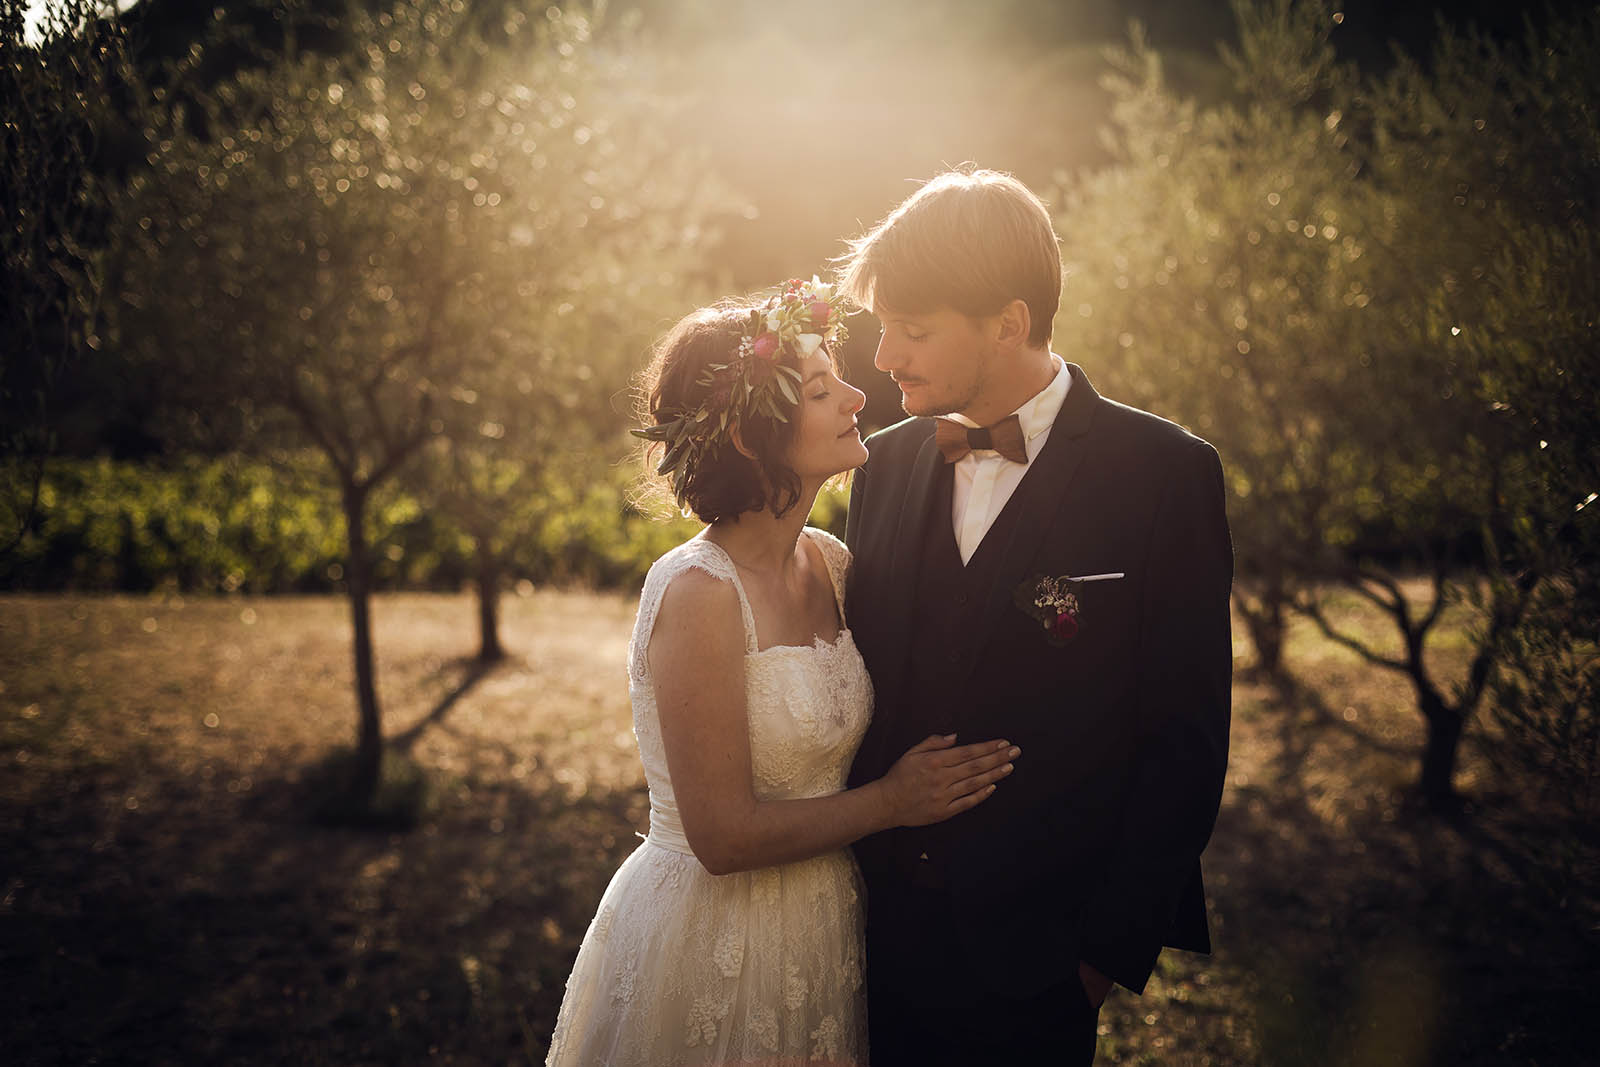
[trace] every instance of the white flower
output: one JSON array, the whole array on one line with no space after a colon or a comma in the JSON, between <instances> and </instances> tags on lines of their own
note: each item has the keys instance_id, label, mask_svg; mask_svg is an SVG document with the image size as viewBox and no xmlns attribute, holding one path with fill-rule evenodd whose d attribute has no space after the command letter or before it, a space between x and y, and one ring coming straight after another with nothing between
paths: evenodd
<instances>
[{"instance_id":1,"label":"white flower","mask_svg":"<svg viewBox=\"0 0 1600 1067\"><path fill-rule=\"evenodd\" d=\"M713 960L724 978L736 978L741 971L744 948L743 939L734 931L725 931L719 938L713 950Z\"/></svg>"},{"instance_id":2,"label":"white flower","mask_svg":"<svg viewBox=\"0 0 1600 1067\"><path fill-rule=\"evenodd\" d=\"M782 322L776 309L768 313L766 321L768 330L777 333L781 328Z\"/></svg>"},{"instance_id":3,"label":"white flower","mask_svg":"<svg viewBox=\"0 0 1600 1067\"><path fill-rule=\"evenodd\" d=\"M796 345L803 358L808 358L816 352L823 342L823 338L820 334L806 333L798 336L795 340Z\"/></svg>"},{"instance_id":4,"label":"white flower","mask_svg":"<svg viewBox=\"0 0 1600 1067\"><path fill-rule=\"evenodd\" d=\"M839 1056L839 1026L836 1018L830 1015L824 1018L818 1028L812 1031L809 1035L813 1043L811 1054L814 1059L838 1060Z\"/></svg>"},{"instance_id":5,"label":"white flower","mask_svg":"<svg viewBox=\"0 0 1600 1067\"><path fill-rule=\"evenodd\" d=\"M757 870L752 881L752 899L756 902L762 904L773 904L779 899L781 878L776 869L768 867Z\"/></svg>"},{"instance_id":6,"label":"white flower","mask_svg":"<svg viewBox=\"0 0 1600 1067\"><path fill-rule=\"evenodd\" d=\"M709 1046L715 1044L719 1021L726 1017L728 1010L728 1004L717 1001L713 996L707 995L696 999L689 1013L687 1023L686 1044L691 1047L702 1044Z\"/></svg>"},{"instance_id":7,"label":"white flower","mask_svg":"<svg viewBox=\"0 0 1600 1067\"><path fill-rule=\"evenodd\" d=\"M776 1052L779 1046L779 1029L776 1011L771 1007L761 1007L754 1010L748 1024L749 1034L763 1051Z\"/></svg>"},{"instance_id":8,"label":"white flower","mask_svg":"<svg viewBox=\"0 0 1600 1067\"><path fill-rule=\"evenodd\" d=\"M637 960L634 954L630 953L623 963L615 969L611 992L611 1000L616 1003L627 1003L634 998L636 984Z\"/></svg>"},{"instance_id":9,"label":"white flower","mask_svg":"<svg viewBox=\"0 0 1600 1067\"><path fill-rule=\"evenodd\" d=\"M804 1007L807 992L807 984L799 972L797 965L791 962L786 967L786 973L783 986L784 1005L791 1011L797 1011Z\"/></svg>"}]
</instances>

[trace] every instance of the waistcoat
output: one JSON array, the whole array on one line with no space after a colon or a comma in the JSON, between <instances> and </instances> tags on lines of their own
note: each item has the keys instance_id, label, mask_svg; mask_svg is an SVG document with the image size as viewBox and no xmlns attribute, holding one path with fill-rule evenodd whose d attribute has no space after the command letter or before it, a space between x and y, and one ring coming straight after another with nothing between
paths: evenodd
<instances>
[{"instance_id":1,"label":"waistcoat","mask_svg":"<svg viewBox=\"0 0 1600 1067\"><path fill-rule=\"evenodd\" d=\"M911 657L904 700L896 715L896 755L930 735L955 732L957 715L972 685L984 686L985 680L972 675L985 636L978 630L994 575L1019 519L1009 501L965 566L961 561L952 523L953 468L947 464L939 471L928 520L922 526L914 594L907 621L911 629ZM941 823L926 827L904 828L897 834L897 861L907 865L919 863L926 852L937 867ZM988 738L964 734L956 739L959 746ZM1011 500L1021 503L1020 489Z\"/></svg>"}]
</instances>

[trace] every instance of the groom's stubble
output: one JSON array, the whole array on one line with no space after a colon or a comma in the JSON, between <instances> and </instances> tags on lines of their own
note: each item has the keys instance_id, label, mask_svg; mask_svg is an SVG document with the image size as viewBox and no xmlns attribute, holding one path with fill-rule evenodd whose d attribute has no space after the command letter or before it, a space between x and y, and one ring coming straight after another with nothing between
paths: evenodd
<instances>
[{"instance_id":1,"label":"groom's stubble","mask_svg":"<svg viewBox=\"0 0 1600 1067\"><path fill-rule=\"evenodd\" d=\"M932 417L963 413L975 406L990 386L995 371L994 346L992 342L980 342L969 357L962 365L963 369L970 368L972 376L969 382L942 382L929 378L923 378L924 382L936 389L942 384L951 386L951 395L936 397L927 404L919 405L920 410L913 410L903 393L901 408L909 416Z\"/></svg>"}]
</instances>

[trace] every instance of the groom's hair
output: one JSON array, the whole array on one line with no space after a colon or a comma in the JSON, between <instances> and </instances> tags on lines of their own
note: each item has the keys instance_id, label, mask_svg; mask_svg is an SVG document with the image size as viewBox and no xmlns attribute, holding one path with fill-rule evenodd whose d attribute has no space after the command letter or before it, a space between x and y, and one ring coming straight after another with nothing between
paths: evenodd
<instances>
[{"instance_id":1,"label":"groom's hair","mask_svg":"<svg viewBox=\"0 0 1600 1067\"><path fill-rule=\"evenodd\" d=\"M1007 173L969 167L943 173L929 180L866 234L849 242L850 252L839 259L841 287L861 307L916 314L948 308L976 318L994 315L1016 298L1024 301L1031 317L1029 343L1036 346L1049 343L1060 300L1062 272L1058 239L1047 207L1021 182Z\"/></svg>"}]
</instances>

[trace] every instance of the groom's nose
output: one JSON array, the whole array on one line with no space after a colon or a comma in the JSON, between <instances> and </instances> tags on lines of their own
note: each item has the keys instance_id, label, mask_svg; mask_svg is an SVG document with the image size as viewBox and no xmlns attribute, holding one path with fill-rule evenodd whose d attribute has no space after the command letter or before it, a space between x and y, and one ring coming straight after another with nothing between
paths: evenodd
<instances>
[{"instance_id":1,"label":"groom's nose","mask_svg":"<svg viewBox=\"0 0 1600 1067\"><path fill-rule=\"evenodd\" d=\"M901 360L891 344L889 334L886 332L881 335L875 352L874 363L875 368L881 372L889 373L902 364Z\"/></svg>"}]
</instances>

